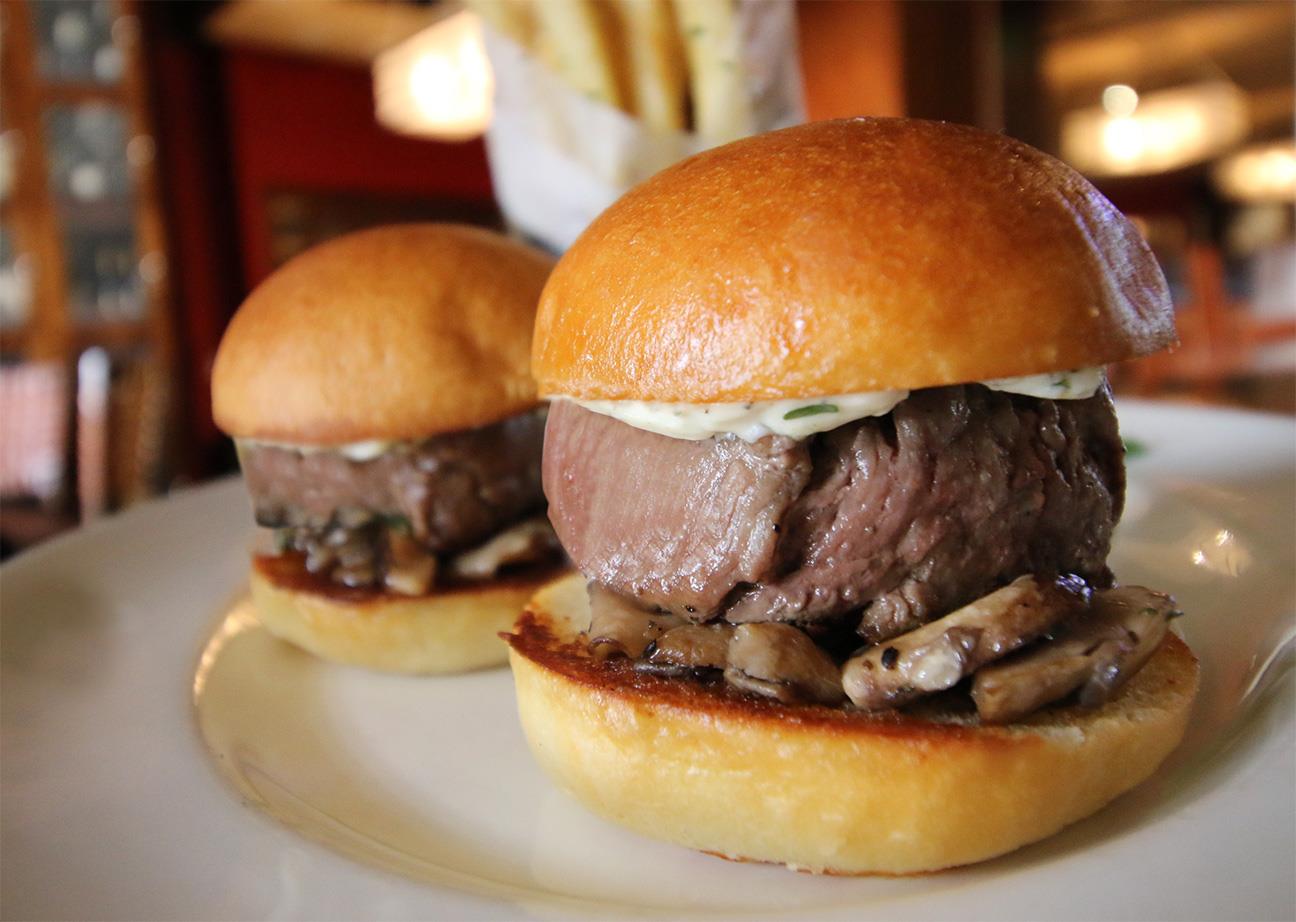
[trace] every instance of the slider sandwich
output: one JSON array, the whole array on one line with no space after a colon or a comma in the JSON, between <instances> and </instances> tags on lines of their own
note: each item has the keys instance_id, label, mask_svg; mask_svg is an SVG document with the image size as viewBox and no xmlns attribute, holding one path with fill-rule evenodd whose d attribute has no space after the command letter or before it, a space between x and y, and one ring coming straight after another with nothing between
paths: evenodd
<instances>
[{"instance_id":1,"label":"slider sandwich","mask_svg":"<svg viewBox=\"0 0 1296 922\"><path fill-rule=\"evenodd\" d=\"M539 470L544 416L528 369L535 304L552 264L548 257L490 231L454 225L412 224L361 231L318 246L290 261L259 286L236 313L219 347L212 383L215 420L235 441L258 524L273 531L274 550L252 558L251 589L258 616L268 631L326 659L389 671L424 673L459 671L502 663L507 653L496 634L510 625L532 591L554 573L562 557L545 517Z\"/></svg>"},{"instance_id":2,"label":"slider sandwich","mask_svg":"<svg viewBox=\"0 0 1296 922\"><path fill-rule=\"evenodd\" d=\"M551 400L542 472L552 525L580 574L541 591L509 637L521 719L534 753L548 773L596 812L648 835L730 857L830 873L915 873L983 860L1052 834L1150 776L1182 737L1197 684L1197 660L1168 626L1179 612L1168 594L1119 582L1106 563L1125 494L1124 452L1103 367L1164 348L1176 338L1163 274L1133 225L1075 171L1018 141L972 128L914 120L869 118L809 124L732 143L688 159L636 187L600 216L559 261L540 299L532 363L542 396Z\"/></svg>"}]
</instances>

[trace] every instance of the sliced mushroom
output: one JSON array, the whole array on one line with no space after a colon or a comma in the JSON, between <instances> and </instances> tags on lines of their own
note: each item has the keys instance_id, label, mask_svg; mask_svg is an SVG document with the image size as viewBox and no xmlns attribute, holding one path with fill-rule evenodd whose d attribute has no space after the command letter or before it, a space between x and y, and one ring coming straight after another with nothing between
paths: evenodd
<instances>
[{"instance_id":1,"label":"sliced mushroom","mask_svg":"<svg viewBox=\"0 0 1296 922\"><path fill-rule=\"evenodd\" d=\"M700 625L696 624L683 624L664 632L645 649L643 659L636 663L636 670L663 675L680 676L707 669L721 670L725 668L728 649L734 628L727 624Z\"/></svg>"},{"instance_id":2,"label":"sliced mushroom","mask_svg":"<svg viewBox=\"0 0 1296 922\"><path fill-rule=\"evenodd\" d=\"M327 574L333 567L336 562L336 555L333 550L320 544L311 544L306 549L305 566L308 572L317 575Z\"/></svg>"},{"instance_id":3,"label":"sliced mushroom","mask_svg":"<svg viewBox=\"0 0 1296 922\"><path fill-rule=\"evenodd\" d=\"M375 547L363 536L355 536L336 548L337 559L339 567L349 569L356 569L367 568L373 571L375 562Z\"/></svg>"},{"instance_id":4,"label":"sliced mushroom","mask_svg":"<svg viewBox=\"0 0 1296 922\"><path fill-rule=\"evenodd\" d=\"M1083 641L1054 641L1043 643L1017 656L989 666L977 672L973 682L971 693L981 719L988 723L1007 723L1018 719L1073 692L1092 673L1093 663L1084 651L1088 644Z\"/></svg>"},{"instance_id":5,"label":"sliced mushroom","mask_svg":"<svg viewBox=\"0 0 1296 922\"><path fill-rule=\"evenodd\" d=\"M501 532L480 546L456 556L448 563L451 574L464 579L490 579L506 566L538 562L556 553L559 547L556 535L546 518L536 517L522 522Z\"/></svg>"},{"instance_id":6,"label":"sliced mushroom","mask_svg":"<svg viewBox=\"0 0 1296 922\"><path fill-rule=\"evenodd\" d=\"M839 702L843 696L839 669L831 658L805 633L792 625L781 623L753 623L736 626L727 651L726 681L740 689L787 702L805 700L829 704Z\"/></svg>"},{"instance_id":7,"label":"sliced mushroom","mask_svg":"<svg viewBox=\"0 0 1296 922\"><path fill-rule=\"evenodd\" d=\"M436 558L410 536L400 532L392 531L388 533L388 553L383 581L386 588L398 593L408 595L421 595L429 591L435 578L437 566Z\"/></svg>"},{"instance_id":8,"label":"sliced mushroom","mask_svg":"<svg viewBox=\"0 0 1296 922\"><path fill-rule=\"evenodd\" d=\"M336 523L344 529L357 529L369 524L376 517L372 511L359 507L342 507L335 512L334 519Z\"/></svg>"},{"instance_id":9,"label":"sliced mushroom","mask_svg":"<svg viewBox=\"0 0 1296 922\"><path fill-rule=\"evenodd\" d=\"M841 674L845 692L858 707L871 711L899 706L920 696L949 688L980 667L1030 642L1083 608L1088 590L1082 581L1072 577L1061 577L1049 583L1031 576L1025 576L946 616L869 649L847 661Z\"/></svg>"},{"instance_id":10,"label":"sliced mushroom","mask_svg":"<svg viewBox=\"0 0 1296 922\"><path fill-rule=\"evenodd\" d=\"M1096 670L1081 688L1078 701L1084 707L1099 707L1108 700L1135 674L1143 667L1159 647L1168 631L1169 621L1181 615L1172 597L1140 586L1126 586L1095 594L1094 612L1119 621L1124 633L1117 633L1117 650L1110 656L1100 661Z\"/></svg>"},{"instance_id":11,"label":"sliced mushroom","mask_svg":"<svg viewBox=\"0 0 1296 922\"><path fill-rule=\"evenodd\" d=\"M665 632L645 650L648 661L699 668L724 669L729 644L733 633L733 626L725 624L699 625L686 623Z\"/></svg>"},{"instance_id":12,"label":"sliced mushroom","mask_svg":"<svg viewBox=\"0 0 1296 922\"><path fill-rule=\"evenodd\" d=\"M358 588L371 586L375 582L376 573L372 564L362 564L342 565L334 569L331 574L331 578L335 581L351 588Z\"/></svg>"},{"instance_id":13,"label":"sliced mushroom","mask_svg":"<svg viewBox=\"0 0 1296 922\"><path fill-rule=\"evenodd\" d=\"M647 611L636 606L623 597L591 582L588 587L591 612L591 623L587 633L589 648L599 659L620 655L634 659L639 657L648 645L667 630L682 624L681 619L673 615Z\"/></svg>"},{"instance_id":14,"label":"sliced mushroom","mask_svg":"<svg viewBox=\"0 0 1296 922\"><path fill-rule=\"evenodd\" d=\"M792 703L796 701L797 697L792 687L787 682L766 680L753 677L735 667L730 666L725 669L724 676L727 683L737 689L745 692L771 698L786 703Z\"/></svg>"},{"instance_id":15,"label":"sliced mushroom","mask_svg":"<svg viewBox=\"0 0 1296 922\"><path fill-rule=\"evenodd\" d=\"M983 721L1001 723L1016 720L1079 689L1078 701L1084 707L1097 707L1106 701L1147 662L1165 637L1170 619L1178 615L1173 598L1142 587L1128 586L1095 593L1090 613L1073 623L1063 634L1003 662L980 670L973 681L972 696Z\"/></svg>"},{"instance_id":16,"label":"sliced mushroom","mask_svg":"<svg viewBox=\"0 0 1296 922\"><path fill-rule=\"evenodd\" d=\"M341 526L331 528L325 532L323 539L323 544L328 547L335 548L341 548L347 545L353 541L353 536L350 530Z\"/></svg>"}]
</instances>

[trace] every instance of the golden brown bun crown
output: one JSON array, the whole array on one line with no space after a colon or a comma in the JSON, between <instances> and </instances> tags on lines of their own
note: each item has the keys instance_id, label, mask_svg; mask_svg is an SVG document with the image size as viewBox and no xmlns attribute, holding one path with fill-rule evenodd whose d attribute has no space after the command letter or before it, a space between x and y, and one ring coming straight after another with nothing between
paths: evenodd
<instances>
[{"instance_id":1,"label":"golden brown bun crown","mask_svg":"<svg viewBox=\"0 0 1296 922\"><path fill-rule=\"evenodd\" d=\"M458 225L412 224L364 230L324 243L291 260L255 289L233 318L216 356L212 385L215 422L230 435L303 444L329 445L374 439L406 440L489 424L528 409L537 402L528 364L535 305L552 263L547 256L490 231Z\"/></svg>"},{"instance_id":2,"label":"golden brown bun crown","mask_svg":"<svg viewBox=\"0 0 1296 922\"><path fill-rule=\"evenodd\" d=\"M687 159L633 189L595 220L557 264L540 300L532 367L543 396L697 402L777 399L960 383L1106 364L1154 351L1174 342L1172 308L1163 275L1137 230L1090 183L1064 164L1010 138L968 127L919 120L864 118L813 123L734 142Z\"/></svg>"}]
</instances>

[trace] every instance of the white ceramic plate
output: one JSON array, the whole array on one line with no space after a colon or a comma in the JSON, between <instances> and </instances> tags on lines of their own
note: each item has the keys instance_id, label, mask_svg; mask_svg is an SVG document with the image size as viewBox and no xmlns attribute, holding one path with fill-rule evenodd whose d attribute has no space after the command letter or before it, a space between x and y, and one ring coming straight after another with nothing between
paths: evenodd
<instances>
[{"instance_id":1,"label":"white ceramic plate","mask_svg":"<svg viewBox=\"0 0 1296 922\"><path fill-rule=\"evenodd\" d=\"M1131 495L1112 564L1123 579L1174 591L1189 615L1179 623L1203 662L1203 689L1188 740L1157 777L1091 819L1013 855L962 871L907 879L817 879L772 867L734 864L637 837L592 817L547 783L529 757L515 719L509 675L501 670L447 679L392 678L323 664L269 639L239 603L251 530L240 483L228 482L151 504L22 556L3 569L1 914L7 918L231 919L668 917L997 918L1292 918L1295 913L1296 722L1290 664L1296 607L1296 423L1289 419L1137 403L1121 406L1125 432L1148 448L1130 462Z\"/></svg>"}]
</instances>

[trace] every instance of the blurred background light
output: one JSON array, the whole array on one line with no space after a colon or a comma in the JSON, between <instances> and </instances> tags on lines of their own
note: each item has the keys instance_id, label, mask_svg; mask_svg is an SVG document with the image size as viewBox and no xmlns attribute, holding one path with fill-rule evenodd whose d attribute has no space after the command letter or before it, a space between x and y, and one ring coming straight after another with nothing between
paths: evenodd
<instances>
[{"instance_id":1,"label":"blurred background light","mask_svg":"<svg viewBox=\"0 0 1296 922\"><path fill-rule=\"evenodd\" d=\"M1105 88L1102 95L1102 106L1109 115L1118 118L1126 117L1132 115L1138 104L1139 98L1138 93L1130 86L1123 84L1114 84Z\"/></svg>"},{"instance_id":2,"label":"blurred background light","mask_svg":"<svg viewBox=\"0 0 1296 922\"><path fill-rule=\"evenodd\" d=\"M1097 176L1147 175L1177 169L1211 158L1246 138L1250 124L1245 93L1226 80L1212 80L1139 95L1133 88L1122 84L1110 85L1103 91L1101 104L1069 112L1062 118L1061 143L1063 156L1085 173Z\"/></svg>"},{"instance_id":3,"label":"blurred background light","mask_svg":"<svg viewBox=\"0 0 1296 922\"><path fill-rule=\"evenodd\" d=\"M1247 202L1296 202L1296 140L1271 142L1246 148L1220 161L1213 170L1212 177L1220 193L1230 199Z\"/></svg>"},{"instance_id":4,"label":"blurred background light","mask_svg":"<svg viewBox=\"0 0 1296 922\"><path fill-rule=\"evenodd\" d=\"M392 131L444 140L464 140L482 135L489 123L492 109L493 77L483 44L480 20L469 11L460 11L416 34L378 56L373 65L375 104L378 121Z\"/></svg>"}]
</instances>

